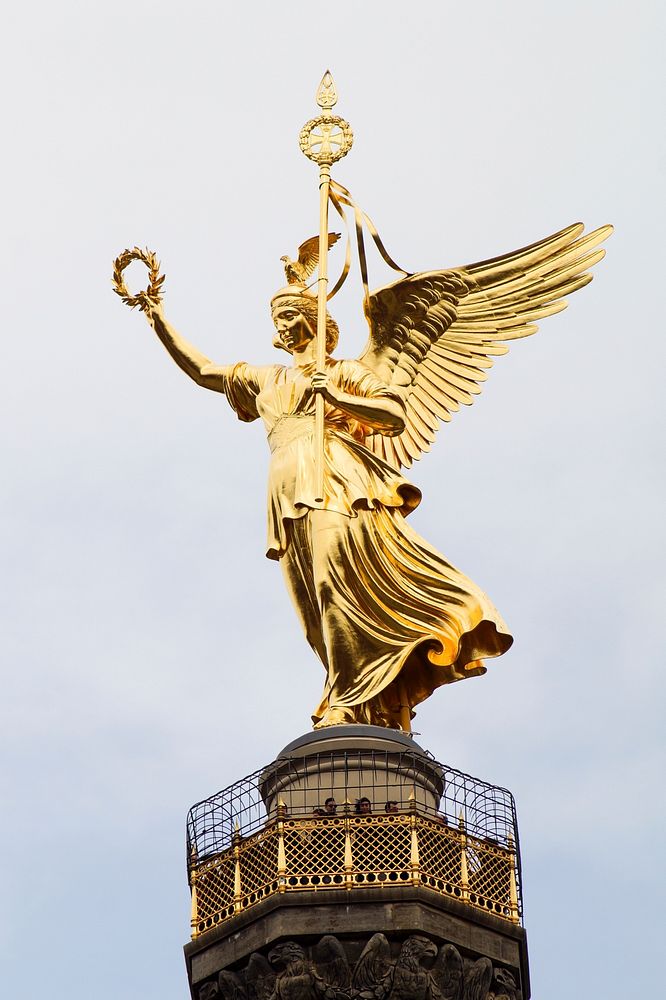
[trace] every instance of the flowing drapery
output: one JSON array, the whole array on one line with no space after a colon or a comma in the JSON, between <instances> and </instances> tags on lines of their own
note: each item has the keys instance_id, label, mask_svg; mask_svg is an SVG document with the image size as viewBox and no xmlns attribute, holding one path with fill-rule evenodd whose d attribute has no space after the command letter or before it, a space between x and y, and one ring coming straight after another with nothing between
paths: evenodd
<instances>
[{"instance_id":1,"label":"flowing drapery","mask_svg":"<svg viewBox=\"0 0 666 1000\"><path fill-rule=\"evenodd\" d=\"M311 366L302 369L277 366L256 369L242 363L231 369L225 394L242 420L264 419L271 451L268 497L268 556L280 560L285 582L309 642L325 666L326 678L322 700L313 714L314 723L355 722L407 728L413 707L429 696L436 687L485 672L482 659L503 654L513 642L506 625L486 595L414 531L404 519L420 502L420 492L393 468L362 445L367 429L339 409L327 404L324 461L325 500L321 505L315 501L314 464L314 395L310 387ZM346 393L377 398L390 395L385 385L358 362L327 360L333 381Z\"/></svg>"}]
</instances>

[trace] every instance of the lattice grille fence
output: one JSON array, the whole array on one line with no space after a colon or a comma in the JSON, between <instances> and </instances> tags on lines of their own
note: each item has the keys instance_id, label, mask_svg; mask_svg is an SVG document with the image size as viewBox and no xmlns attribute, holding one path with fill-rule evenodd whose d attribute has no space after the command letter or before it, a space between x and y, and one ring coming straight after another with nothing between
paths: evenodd
<instances>
[{"instance_id":1,"label":"lattice grille fence","mask_svg":"<svg viewBox=\"0 0 666 1000\"><path fill-rule=\"evenodd\" d=\"M503 916L510 916L511 883L513 866L511 855L505 850L489 843L476 841L467 845L466 854L467 858L470 899L471 903Z\"/></svg>"},{"instance_id":2,"label":"lattice grille fence","mask_svg":"<svg viewBox=\"0 0 666 1000\"><path fill-rule=\"evenodd\" d=\"M193 807L188 817L188 867L193 896L192 919L195 936L275 893L332 889L352 891L355 887L392 884L420 885L517 923L521 915L520 855L514 801L509 792L436 762L422 752L342 751L277 760ZM361 796L366 796L371 812L360 814ZM306 775L307 794L297 782ZM332 814L324 806L333 800Z\"/></svg>"},{"instance_id":3,"label":"lattice grille fence","mask_svg":"<svg viewBox=\"0 0 666 1000\"><path fill-rule=\"evenodd\" d=\"M440 823L423 820L419 826L419 857L421 870L424 876L441 882L440 890L453 894L460 895L459 891L462 881L462 860L461 856L462 846L459 833Z\"/></svg>"},{"instance_id":4,"label":"lattice grille fence","mask_svg":"<svg viewBox=\"0 0 666 1000\"><path fill-rule=\"evenodd\" d=\"M238 852L240 875L240 885L243 905L256 902L265 895L270 894L271 883L276 882L278 867L278 830L274 828L266 833L262 833L239 846Z\"/></svg>"},{"instance_id":5,"label":"lattice grille fence","mask_svg":"<svg viewBox=\"0 0 666 1000\"><path fill-rule=\"evenodd\" d=\"M353 890L356 886L381 886L387 884L422 885L517 923L519 916L514 852L467 835L464 831L413 813L399 815L277 821L271 828L244 840L238 835L232 849L192 870L193 906L193 930L195 936L244 909L275 893L327 889Z\"/></svg>"},{"instance_id":6,"label":"lattice grille fence","mask_svg":"<svg viewBox=\"0 0 666 1000\"><path fill-rule=\"evenodd\" d=\"M408 873L410 869L410 851L411 841L410 818L406 815L398 816L353 818L350 822L351 829L350 834L354 871L365 875L384 873ZM368 880L355 879L358 882Z\"/></svg>"},{"instance_id":7,"label":"lattice grille fence","mask_svg":"<svg viewBox=\"0 0 666 1000\"><path fill-rule=\"evenodd\" d=\"M197 872L196 879L193 883L193 931L200 933L232 915L235 911L234 906L234 883L235 861L234 856L227 856L205 865Z\"/></svg>"},{"instance_id":8,"label":"lattice grille fence","mask_svg":"<svg viewBox=\"0 0 666 1000\"><path fill-rule=\"evenodd\" d=\"M318 877L339 875L344 872L345 827L344 819L329 820L289 821L285 824L284 838L285 842L286 868L292 878L306 877L310 880Z\"/></svg>"}]
</instances>

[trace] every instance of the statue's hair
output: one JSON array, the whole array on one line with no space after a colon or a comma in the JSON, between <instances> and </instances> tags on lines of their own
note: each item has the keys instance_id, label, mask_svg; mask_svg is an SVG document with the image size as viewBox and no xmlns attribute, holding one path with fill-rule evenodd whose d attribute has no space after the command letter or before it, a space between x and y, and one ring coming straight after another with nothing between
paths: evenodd
<instances>
[{"instance_id":1,"label":"statue's hair","mask_svg":"<svg viewBox=\"0 0 666 1000\"><path fill-rule=\"evenodd\" d=\"M279 299L281 305L287 305L297 309L307 320L314 332L317 327L317 316L318 310L317 301L313 296L295 295L291 297L286 296ZM326 315L326 354L331 354L337 345L339 338L339 329L337 323L327 310Z\"/></svg>"}]
</instances>

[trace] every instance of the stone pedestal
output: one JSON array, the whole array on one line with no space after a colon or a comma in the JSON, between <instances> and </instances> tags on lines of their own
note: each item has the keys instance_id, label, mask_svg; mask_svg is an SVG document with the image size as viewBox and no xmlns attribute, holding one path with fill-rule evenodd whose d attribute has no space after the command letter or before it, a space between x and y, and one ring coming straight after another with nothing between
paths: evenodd
<instances>
[{"instance_id":1,"label":"stone pedestal","mask_svg":"<svg viewBox=\"0 0 666 1000\"><path fill-rule=\"evenodd\" d=\"M185 946L185 955L193 1000L245 1000L269 1000L277 978L283 983L277 997L298 996L298 1000L365 998L374 996L378 1000L425 1000L436 995L436 990L427 991L431 979L445 1000L487 1000L489 995L510 1000L529 1000L530 994L525 930L484 913L471 913L464 903L444 900L426 889L408 887L399 891L367 889L357 891L352 900L341 899L335 892L272 898ZM402 983L399 991L391 989L396 978Z\"/></svg>"}]
</instances>

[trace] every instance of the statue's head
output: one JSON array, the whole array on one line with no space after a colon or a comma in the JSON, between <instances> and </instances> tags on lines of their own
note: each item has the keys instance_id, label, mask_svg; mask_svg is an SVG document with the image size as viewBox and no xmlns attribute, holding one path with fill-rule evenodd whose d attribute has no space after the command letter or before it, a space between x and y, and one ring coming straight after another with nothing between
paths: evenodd
<instances>
[{"instance_id":1,"label":"statue's head","mask_svg":"<svg viewBox=\"0 0 666 1000\"><path fill-rule=\"evenodd\" d=\"M293 354L294 342L304 337L311 339L316 335L317 321L317 298L304 285L290 284L276 293L271 300L271 314L278 334L273 341L274 346ZM326 316L326 353L330 354L336 347L339 337L339 332L337 324L327 311Z\"/></svg>"}]
</instances>

